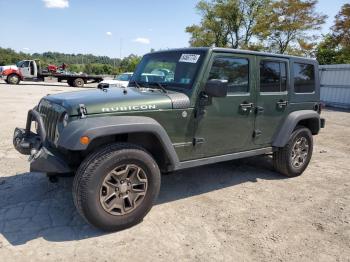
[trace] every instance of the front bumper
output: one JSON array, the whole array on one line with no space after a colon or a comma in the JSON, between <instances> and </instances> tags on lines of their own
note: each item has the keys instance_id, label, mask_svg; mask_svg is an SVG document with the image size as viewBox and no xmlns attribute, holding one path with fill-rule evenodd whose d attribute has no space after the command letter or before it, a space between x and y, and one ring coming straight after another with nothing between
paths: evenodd
<instances>
[{"instance_id":1,"label":"front bumper","mask_svg":"<svg viewBox=\"0 0 350 262\"><path fill-rule=\"evenodd\" d=\"M28 111L27 121L25 129L17 128L15 129L13 137L13 144L16 150L22 154L29 155L30 169L31 172L58 173L62 174L72 172L72 171L63 155L55 149L50 147L49 143L47 142L46 133L41 115L34 109ZM31 124L34 120L37 124L38 134L31 132Z\"/></svg>"}]
</instances>

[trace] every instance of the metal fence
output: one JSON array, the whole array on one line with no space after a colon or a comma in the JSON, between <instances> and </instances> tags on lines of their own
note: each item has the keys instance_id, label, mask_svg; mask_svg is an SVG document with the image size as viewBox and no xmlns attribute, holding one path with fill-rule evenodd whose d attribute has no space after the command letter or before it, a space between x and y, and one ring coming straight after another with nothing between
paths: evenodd
<instances>
[{"instance_id":1,"label":"metal fence","mask_svg":"<svg viewBox=\"0 0 350 262\"><path fill-rule=\"evenodd\" d=\"M350 64L339 64L337 65L323 65L319 66L320 72L321 96L321 101L328 106L350 109Z\"/></svg>"}]
</instances>

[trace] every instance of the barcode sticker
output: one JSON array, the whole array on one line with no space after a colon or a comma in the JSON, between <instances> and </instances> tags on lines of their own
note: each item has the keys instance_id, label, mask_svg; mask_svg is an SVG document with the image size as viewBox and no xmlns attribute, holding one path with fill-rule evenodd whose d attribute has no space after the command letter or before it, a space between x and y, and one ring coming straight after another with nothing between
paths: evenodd
<instances>
[{"instance_id":1,"label":"barcode sticker","mask_svg":"<svg viewBox=\"0 0 350 262\"><path fill-rule=\"evenodd\" d=\"M200 55L196 54L182 54L182 56L180 58L179 62L190 63L195 63L193 64L197 63L200 57Z\"/></svg>"}]
</instances>

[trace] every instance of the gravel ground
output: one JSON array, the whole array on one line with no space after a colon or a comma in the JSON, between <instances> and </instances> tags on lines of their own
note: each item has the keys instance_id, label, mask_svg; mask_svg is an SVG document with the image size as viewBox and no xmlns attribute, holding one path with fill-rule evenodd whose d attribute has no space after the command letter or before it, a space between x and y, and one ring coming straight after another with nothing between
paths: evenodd
<instances>
[{"instance_id":1,"label":"gravel ground","mask_svg":"<svg viewBox=\"0 0 350 262\"><path fill-rule=\"evenodd\" d=\"M45 94L73 90L62 84L27 84L13 87L0 82L0 261L143 261L213 261L350 261L350 114L346 112L326 110L322 114L327 120L327 125L320 135L315 137L314 155L311 164L302 176L289 179L282 177L273 171L269 157L257 157L186 170L162 177L162 189L157 203L141 224L130 229L110 234L103 233L86 224L75 211L71 194L72 178L60 179L58 183L52 185L43 174L30 173L26 158L15 151L12 145L12 133L16 126L24 127L27 111Z\"/></svg>"}]
</instances>

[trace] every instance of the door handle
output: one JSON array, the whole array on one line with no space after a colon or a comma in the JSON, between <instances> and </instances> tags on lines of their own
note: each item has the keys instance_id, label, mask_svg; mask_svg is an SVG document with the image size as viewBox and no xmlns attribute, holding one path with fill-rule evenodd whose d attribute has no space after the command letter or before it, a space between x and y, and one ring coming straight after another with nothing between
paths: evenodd
<instances>
[{"instance_id":1,"label":"door handle","mask_svg":"<svg viewBox=\"0 0 350 262\"><path fill-rule=\"evenodd\" d=\"M251 110L254 106L254 105L253 103L243 102L244 103L240 104L240 107L243 112L247 112Z\"/></svg>"},{"instance_id":2,"label":"door handle","mask_svg":"<svg viewBox=\"0 0 350 262\"><path fill-rule=\"evenodd\" d=\"M281 109L284 107L286 107L288 105L288 101L285 100L281 100L277 102L278 107Z\"/></svg>"}]
</instances>

